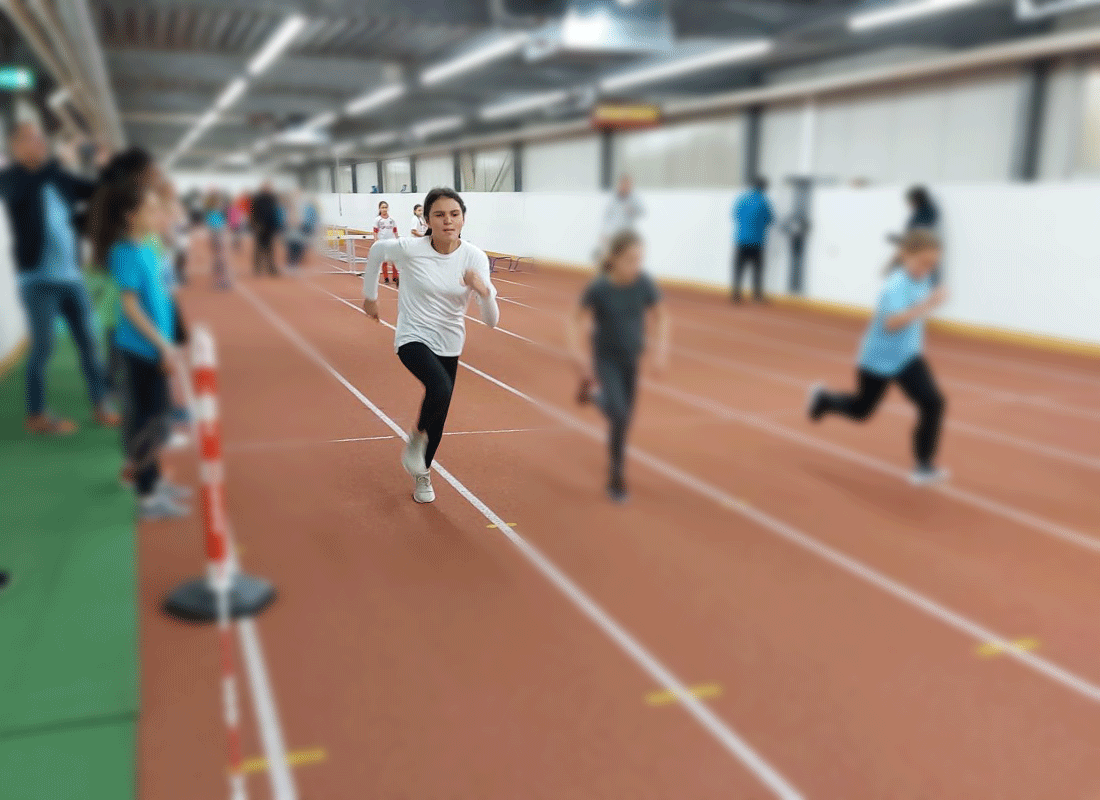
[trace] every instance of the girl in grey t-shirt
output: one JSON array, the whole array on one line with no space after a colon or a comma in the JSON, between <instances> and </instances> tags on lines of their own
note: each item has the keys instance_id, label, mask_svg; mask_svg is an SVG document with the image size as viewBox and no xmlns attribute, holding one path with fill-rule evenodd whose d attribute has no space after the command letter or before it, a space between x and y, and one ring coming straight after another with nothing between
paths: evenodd
<instances>
[{"instance_id":1,"label":"girl in grey t-shirt","mask_svg":"<svg viewBox=\"0 0 1100 800\"><path fill-rule=\"evenodd\" d=\"M620 503L627 499L624 471L626 439L634 405L639 362L644 349L647 317L651 318L657 331L656 366L662 372L667 365L669 348L669 320L658 289L651 277L642 271L644 249L640 235L631 231L623 231L612 238L601 266L601 274L588 286L574 315L569 319L568 336L581 379L578 399L581 403L594 402L609 421L610 475L608 494L613 501ZM591 355L584 348L581 332L587 325L592 328Z\"/></svg>"}]
</instances>

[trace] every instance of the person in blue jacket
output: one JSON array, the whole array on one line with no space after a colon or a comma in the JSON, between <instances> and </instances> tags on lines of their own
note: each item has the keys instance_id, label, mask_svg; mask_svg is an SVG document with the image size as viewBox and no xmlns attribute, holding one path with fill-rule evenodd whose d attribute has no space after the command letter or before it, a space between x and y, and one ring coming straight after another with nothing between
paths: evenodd
<instances>
[{"instance_id":1,"label":"person in blue jacket","mask_svg":"<svg viewBox=\"0 0 1100 800\"><path fill-rule=\"evenodd\" d=\"M751 189L738 198L733 208L733 220L735 232L735 248L733 270L732 300L736 303L741 302L741 287L742 277L746 269L751 266L754 298L758 302L765 302L763 287L764 252L767 229L774 220L773 210L766 194L768 184L764 177L756 177Z\"/></svg>"},{"instance_id":2,"label":"person in blue jacket","mask_svg":"<svg viewBox=\"0 0 1100 800\"><path fill-rule=\"evenodd\" d=\"M854 394L828 392L820 383L811 388L807 411L811 420L818 421L828 414L836 414L861 422L869 418L880 403L891 383L896 383L918 410L918 420L913 436L914 469L909 480L916 485L925 485L945 480L950 473L934 464L946 404L924 355L924 324L927 317L947 299L946 288L932 285L932 275L940 260L941 242L931 230L918 228L900 236L896 261L902 267L888 274L883 292L863 341L858 363L857 390Z\"/></svg>"}]
</instances>

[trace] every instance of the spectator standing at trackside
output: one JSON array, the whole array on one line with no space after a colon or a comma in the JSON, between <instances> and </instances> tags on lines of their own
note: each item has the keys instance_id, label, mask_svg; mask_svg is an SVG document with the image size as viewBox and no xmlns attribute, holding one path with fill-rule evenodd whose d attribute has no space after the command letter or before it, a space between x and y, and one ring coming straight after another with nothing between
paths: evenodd
<instances>
[{"instance_id":1,"label":"spectator standing at trackside","mask_svg":"<svg viewBox=\"0 0 1100 800\"><path fill-rule=\"evenodd\" d=\"M624 174L620 177L617 189L605 212L596 259L597 263L602 263L606 254L606 250L613 238L625 231L637 232L637 222L645 213L644 207L635 193L631 175Z\"/></svg>"},{"instance_id":2,"label":"spectator standing at trackside","mask_svg":"<svg viewBox=\"0 0 1100 800\"><path fill-rule=\"evenodd\" d=\"M300 267L315 232L316 224L316 211L308 199L304 198L299 191L289 193L287 201L286 239L288 267L294 272Z\"/></svg>"},{"instance_id":3,"label":"spectator standing at trackside","mask_svg":"<svg viewBox=\"0 0 1100 800\"><path fill-rule=\"evenodd\" d=\"M735 249L733 261L733 281L731 298L734 303L741 303L741 284L744 271L751 266L754 298L756 302L764 302L763 285L764 254L767 230L774 220L773 210L766 193L768 184L764 177L755 177L750 190L741 195L734 204L732 212L735 234Z\"/></svg>"},{"instance_id":4,"label":"spectator standing at trackside","mask_svg":"<svg viewBox=\"0 0 1100 800\"><path fill-rule=\"evenodd\" d=\"M120 418L105 402L107 390L104 367L96 348L95 320L79 263L79 239L73 222L75 205L89 200L96 184L67 171L49 157L47 141L36 123L22 122L13 131L10 147L13 163L0 173L0 197L6 209L13 242L13 253L20 293L30 327L31 345L26 374L26 429L35 434L68 434L76 431L75 423L52 416L46 409L46 368L52 352L56 319L59 314L65 319L77 348L97 424L116 427Z\"/></svg>"},{"instance_id":5,"label":"spectator standing at trackside","mask_svg":"<svg viewBox=\"0 0 1100 800\"><path fill-rule=\"evenodd\" d=\"M277 276L278 272L275 262L274 247L275 238L279 231L280 221L280 214L278 202L270 181L265 181L259 193L252 199L251 222L254 233L254 272L258 276L266 275Z\"/></svg>"},{"instance_id":6,"label":"spectator standing at trackside","mask_svg":"<svg viewBox=\"0 0 1100 800\"><path fill-rule=\"evenodd\" d=\"M229 290L232 286L231 274L226 261L227 200L216 191L212 191L208 196L205 208L205 224L208 228L212 262L212 269L215 288L221 290Z\"/></svg>"}]
</instances>

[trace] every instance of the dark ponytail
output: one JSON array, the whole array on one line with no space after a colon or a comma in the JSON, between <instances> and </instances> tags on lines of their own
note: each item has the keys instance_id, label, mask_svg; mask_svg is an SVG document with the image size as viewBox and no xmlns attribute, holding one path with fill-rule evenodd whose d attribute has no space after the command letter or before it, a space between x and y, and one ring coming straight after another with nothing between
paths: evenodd
<instances>
[{"instance_id":1,"label":"dark ponytail","mask_svg":"<svg viewBox=\"0 0 1100 800\"><path fill-rule=\"evenodd\" d=\"M435 187L429 191L425 198L423 205L424 220L428 225L425 235L430 237L432 233L430 225L430 217L432 205L436 202L442 199L450 199L456 201L465 217L467 211L465 203L457 191L448 187Z\"/></svg>"},{"instance_id":2,"label":"dark ponytail","mask_svg":"<svg viewBox=\"0 0 1100 800\"><path fill-rule=\"evenodd\" d=\"M149 181L135 175L115 179L102 183L93 197L90 207L89 220L89 237L92 244L94 262L102 269L107 270L107 257L113 245L128 237L130 228L130 216L141 207L149 189Z\"/></svg>"}]
</instances>

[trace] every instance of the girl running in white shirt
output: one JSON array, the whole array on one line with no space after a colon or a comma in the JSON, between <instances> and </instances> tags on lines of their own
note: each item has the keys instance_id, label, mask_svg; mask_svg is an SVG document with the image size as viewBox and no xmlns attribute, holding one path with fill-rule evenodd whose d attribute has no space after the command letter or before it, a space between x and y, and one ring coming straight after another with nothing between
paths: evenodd
<instances>
[{"instance_id":1,"label":"girl running in white shirt","mask_svg":"<svg viewBox=\"0 0 1100 800\"><path fill-rule=\"evenodd\" d=\"M411 230L411 236L419 238L424 237L428 229L428 225L424 217L422 205L418 204L414 208L414 213L413 226Z\"/></svg>"},{"instance_id":2,"label":"girl running in white shirt","mask_svg":"<svg viewBox=\"0 0 1100 800\"><path fill-rule=\"evenodd\" d=\"M411 431L402 458L403 467L415 479L414 501L426 504L435 500L429 470L442 437L465 339L465 314L471 298L477 296L481 319L491 328L500 320L495 289L490 281L488 257L481 249L461 240L466 208L462 199L453 189L437 188L428 193L424 206L429 227L424 237L377 241L371 249L364 271L364 312L374 320L379 320L377 301L379 272L384 261L399 266L406 280L399 296L394 349L404 365L426 387L416 426Z\"/></svg>"},{"instance_id":3,"label":"girl running in white shirt","mask_svg":"<svg viewBox=\"0 0 1100 800\"><path fill-rule=\"evenodd\" d=\"M383 201L379 203L379 215L376 219L373 231L375 239L375 244L384 241L399 239L399 235L396 220L390 217L388 203ZM385 261L382 265L383 278L386 284L390 283L389 271L392 266L393 272L393 283L399 286L399 275L396 265Z\"/></svg>"}]
</instances>

